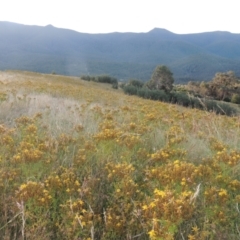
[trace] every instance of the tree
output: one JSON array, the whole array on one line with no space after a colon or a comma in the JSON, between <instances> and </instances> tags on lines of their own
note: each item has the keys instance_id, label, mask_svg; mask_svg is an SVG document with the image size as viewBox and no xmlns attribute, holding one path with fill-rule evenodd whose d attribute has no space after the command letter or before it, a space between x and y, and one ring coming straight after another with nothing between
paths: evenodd
<instances>
[{"instance_id":1,"label":"tree","mask_svg":"<svg viewBox=\"0 0 240 240\"><path fill-rule=\"evenodd\" d=\"M151 79L148 84L147 84L150 89L165 90L163 91L169 92L172 90L174 81L173 74L167 67L163 65L160 65L156 67L152 75Z\"/></svg>"},{"instance_id":2,"label":"tree","mask_svg":"<svg viewBox=\"0 0 240 240\"><path fill-rule=\"evenodd\" d=\"M237 82L237 78L234 73L233 71L229 71L225 73L216 73L215 76L212 81L212 87L215 89L218 101L219 100L225 100L226 98L230 98L231 93L234 89L234 86Z\"/></svg>"}]
</instances>

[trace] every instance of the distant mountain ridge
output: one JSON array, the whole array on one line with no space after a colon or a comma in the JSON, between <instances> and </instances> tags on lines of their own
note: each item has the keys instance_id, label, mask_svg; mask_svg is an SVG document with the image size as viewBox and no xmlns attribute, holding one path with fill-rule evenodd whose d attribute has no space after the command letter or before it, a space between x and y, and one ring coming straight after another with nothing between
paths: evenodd
<instances>
[{"instance_id":1,"label":"distant mountain ridge","mask_svg":"<svg viewBox=\"0 0 240 240\"><path fill-rule=\"evenodd\" d=\"M85 74L95 75L102 74L108 74L118 78L126 80L130 78L135 78L143 80L148 80L156 66L162 64L167 65L172 71L177 82L181 81L196 80L210 80L216 72L234 71L240 77L240 35L222 31L193 34L176 34L164 29L156 28L146 33L124 33L94 34L80 33L72 30L56 28L50 24L44 27L34 26L29 26L7 22L0 22L0 70L11 69L27 70L48 73L54 71L60 74L79 76Z\"/></svg>"}]
</instances>

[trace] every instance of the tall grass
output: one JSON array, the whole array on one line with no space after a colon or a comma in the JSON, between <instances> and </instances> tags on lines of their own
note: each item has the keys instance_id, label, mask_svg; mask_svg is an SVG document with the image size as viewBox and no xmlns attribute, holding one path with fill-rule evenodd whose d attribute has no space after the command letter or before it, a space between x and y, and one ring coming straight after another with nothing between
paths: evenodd
<instances>
[{"instance_id":1,"label":"tall grass","mask_svg":"<svg viewBox=\"0 0 240 240\"><path fill-rule=\"evenodd\" d=\"M0 239L238 239L240 226L239 209L240 173L239 117L220 116L212 113L126 95L121 91L99 83L84 81L77 78L14 71L16 72L0 72L1 99L0 104L0 194Z\"/></svg>"}]
</instances>

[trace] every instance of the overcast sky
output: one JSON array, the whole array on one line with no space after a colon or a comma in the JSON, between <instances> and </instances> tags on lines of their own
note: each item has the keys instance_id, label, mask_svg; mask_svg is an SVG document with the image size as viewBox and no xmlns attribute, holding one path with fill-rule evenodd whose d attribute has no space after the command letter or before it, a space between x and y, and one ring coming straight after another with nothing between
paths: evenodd
<instances>
[{"instance_id":1,"label":"overcast sky","mask_svg":"<svg viewBox=\"0 0 240 240\"><path fill-rule=\"evenodd\" d=\"M94 33L125 32L147 32L154 28L164 28L175 33L194 33L214 31L220 30L235 33L240 33L240 0L66 0L68 1L59 0L0 0L0 21L7 21L31 25L45 26L51 24L56 27L76 30L77 32Z\"/></svg>"}]
</instances>

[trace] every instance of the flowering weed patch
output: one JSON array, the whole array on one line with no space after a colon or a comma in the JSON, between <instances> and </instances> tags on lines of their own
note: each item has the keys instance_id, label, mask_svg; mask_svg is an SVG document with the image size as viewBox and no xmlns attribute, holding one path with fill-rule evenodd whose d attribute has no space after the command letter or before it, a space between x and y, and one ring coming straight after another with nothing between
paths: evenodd
<instances>
[{"instance_id":1,"label":"flowering weed patch","mask_svg":"<svg viewBox=\"0 0 240 240\"><path fill-rule=\"evenodd\" d=\"M240 239L240 146L239 142L240 122L238 117L221 116L193 109L186 109L180 106L142 99L127 95L104 84L83 81L77 78L21 72L0 72L1 89L0 99L0 236L4 239L153 239Z\"/></svg>"}]
</instances>

